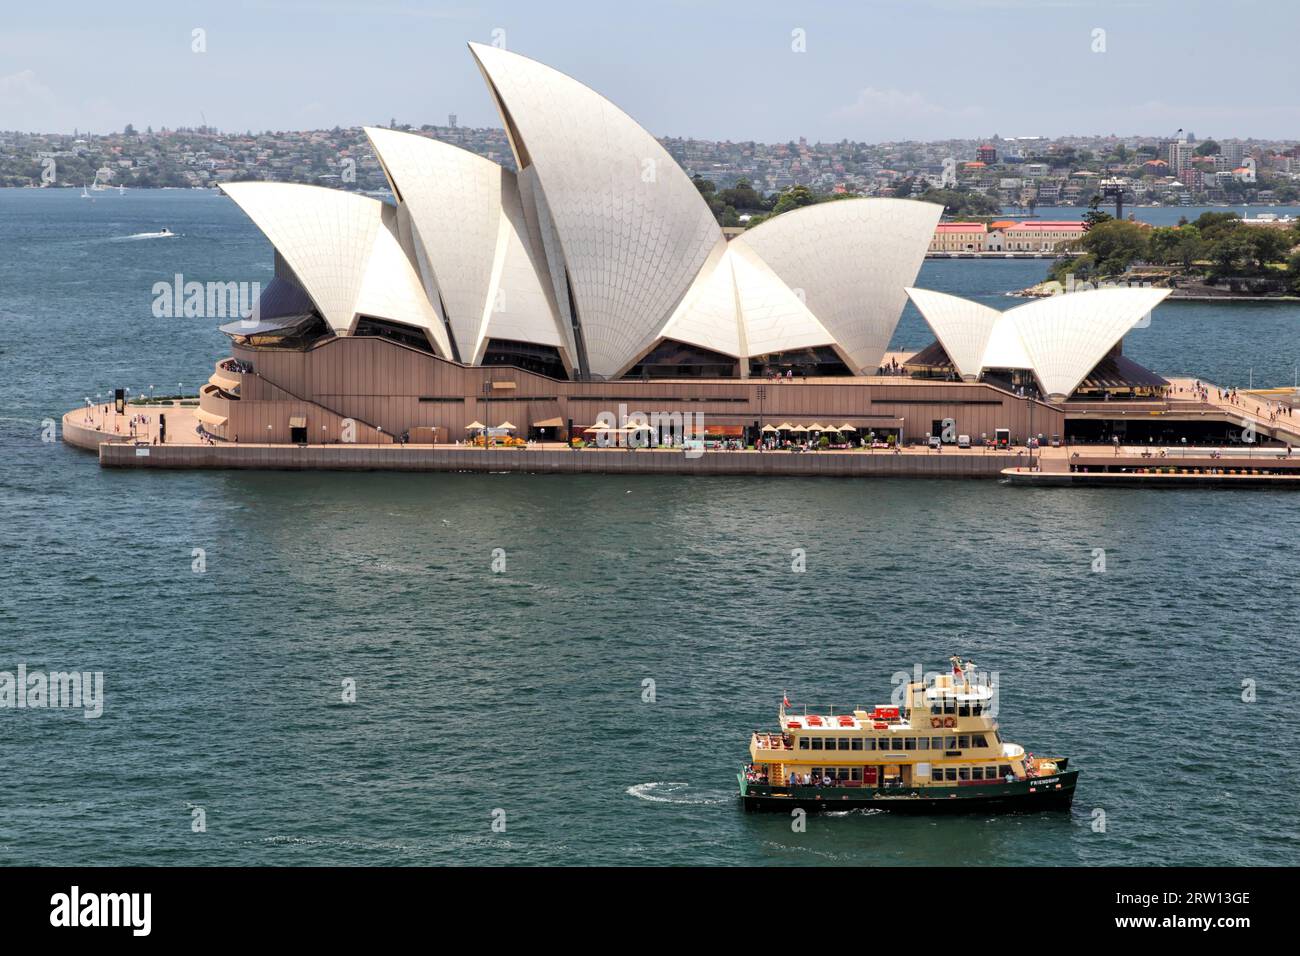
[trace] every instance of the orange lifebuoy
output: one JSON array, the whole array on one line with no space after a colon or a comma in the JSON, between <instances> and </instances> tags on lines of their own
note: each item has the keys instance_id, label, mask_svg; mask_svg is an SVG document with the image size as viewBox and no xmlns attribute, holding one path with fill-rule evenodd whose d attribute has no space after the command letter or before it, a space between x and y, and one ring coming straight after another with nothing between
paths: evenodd
<instances>
[{"instance_id":1,"label":"orange lifebuoy","mask_svg":"<svg viewBox=\"0 0 1300 956\"><path fill-rule=\"evenodd\" d=\"M931 728L940 728L943 724L942 718L937 717L931 717Z\"/></svg>"},{"instance_id":2,"label":"orange lifebuoy","mask_svg":"<svg viewBox=\"0 0 1300 956\"><path fill-rule=\"evenodd\" d=\"M951 717L944 718L944 728L951 728L955 727L955 718Z\"/></svg>"}]
</instances>

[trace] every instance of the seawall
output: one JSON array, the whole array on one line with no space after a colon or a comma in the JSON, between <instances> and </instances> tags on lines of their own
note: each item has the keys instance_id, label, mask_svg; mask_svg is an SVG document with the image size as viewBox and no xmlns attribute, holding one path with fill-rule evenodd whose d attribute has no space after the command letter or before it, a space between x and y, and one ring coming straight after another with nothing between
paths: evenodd
<instances>
[{"instance_id":1,"label":"seawall","mask_svg":"<svg viewBox=\"0 0 1300 956\"><path fill-rule=\"evenodd\" d=\"M394 445L162 445L140 446L124 443L104 443L97 446L101 466L119 468L306 470L449 472L510 472L556 474L647 474L872 477L999 478L1004 468L1025 463L1023 454L983 452L908 453L904 454L820 451L806 453L727 451L709 451L689 459L681 451L637 450L496 449L486 450L469 447Z\"/></svg>"}]
</instances>

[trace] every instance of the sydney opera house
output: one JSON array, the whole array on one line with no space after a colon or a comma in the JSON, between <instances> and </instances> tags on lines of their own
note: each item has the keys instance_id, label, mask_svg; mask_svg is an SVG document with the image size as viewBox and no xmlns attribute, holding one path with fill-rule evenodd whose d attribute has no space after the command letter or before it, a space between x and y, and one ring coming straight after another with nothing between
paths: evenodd
<instances>
[{"instance_id":1,"label":"sydney opera house","mask_svg":"<svg viewBox=\"0 0 1300 956\"><path fill-rule=\"evenodd\" d=\"M394 204L343 190L262 182L230 183L223 189L273 244L275 274L252 317L224 325L234 351L202 389L198 419L215 441L332 443L347 422L358 442L452 441L477 424L510 423L521 436L564 441L621 406L650 413L699 413L710 436L753 438L776 422L821 420L909 440L936 434L944 421L968 436L1106 432L1098 402L1157 396L1168 382L1124 357L1120 342L1167 293L1149 289L1099 290L1052 297L1003 312L914 285L942 208L910 200L850 198L813 205L777 216L727 239L695 185L652 135L602 96L559 71L494 46L470 46L507 133L518 172L453 146L414 134L377 127L366 131L392 189ZM931 327L936 342L913 356L886 355L909 295Z\"/></svg>"}]
</instances>

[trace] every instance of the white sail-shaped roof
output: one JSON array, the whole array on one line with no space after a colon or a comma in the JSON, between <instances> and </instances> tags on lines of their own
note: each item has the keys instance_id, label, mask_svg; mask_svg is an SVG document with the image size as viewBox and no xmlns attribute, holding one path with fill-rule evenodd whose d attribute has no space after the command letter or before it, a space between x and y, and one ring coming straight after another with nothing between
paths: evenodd
<instances>
[{"instance_id":1,"label":"white sail-shaped roof","mask_svg":"<svg viewBox=\"0 0 1300 956\"><path fill-rule=\"evenodd\" d=\"M1045 394L1058 400L1068 397L1116 344L1170 293L1167 289L1135 288L1100 289L1047 297L1001 312L958 297L910 287L907 291L962 376L971 378L988 369L1012 368L1032 370Z\"/></svg>"},{"instance_id":2,"label":"white sail-shaped roof","mask_svg":"<svg viewBox=\"0 0 1300 956\"><path fill-rule=\"evenodd\" d=\"M749 357L757 357L779 352L815 346L836 344L834 338L798 295L775 274L770 267L747 246L733 241L729 246L742 320L742 329Z\"/></svg>"},{"instance_id":3,"label":"white sail-shaped roof","mask_svg":"<svg viewBox=\"0 0 1300 956\"><path fill-rule=\"evenodd\" d=\"M725 242L715 219L693 183L653 136L602 96L564 74L535 61L492 46L470 44L498 105L520 169L532 168L551 217L572 291L590 373L601 378L616 374L654 337L677 307L714 250Z\"/></svg>"},{"instance_id":4,"label":"white sail-shaped roof","mask_svg":"<svg viewBox=\"0 0 1300 956\"><path fill-rule=\"evenodd\" d=\"M991 334L1002 315L1000 311L961 297L929 290L909 287L905 291L919 309L960 375L965 379L975 380L986 366L985 357Z\"/></svg>"},{"instance_id":5,"label":"white sail-shaped roof","mask_svg":"<svg viewBox=\"0 0 1300 956\"><path fill-rule=\"evenodd\" d=\"M734 241L712 258L656 340L669 338L740 358L750 358L788 350L834 344L834 339L794 292L749 248Z\"/></svg>"},{"instance_id":6,"label":"white sail-shaped roof","mask_svg":"<svg viewBox=\"0 0 1300 956\"><path fill-rule=\"evenodd\" d=\"M1006 316L1014 325L1041 386L1051 397L1064 398L1073 392L1084 378L1125 334L1147 315L1170 293L1170 289L1133 288L1092 290L1047 297L1007 311Z\"/></svg>"},{"instance_id":7,"label":"white sail-shaped roof","mask_svg":"<svg viewBox=\"0 0 1300 956\"><path fill-rule=\"evenodd\" d=\"M735 357L747 355L741 335L741 324L730 248L720 248L714 253L657 339L669 338Z\"/></svg>"},{"instance_id":8,"label":"white sail-shaped roof","mask_svg":"<svg viewBox=\"0 0 1300 956\"><path fill-rule=\"evenodd\" d=\"M497 337L562 347L556 316L544 287L542 255L531 244L514 173L489 160L452 145L415 134L383 128L365 128L401 206L410 213L412 240L419 248L418 262L427 270L425 289L441 302L463 361L471 364L480 358L488 338Z\"/></svg>"},{"instance_id":9,"label":"white sail-shaped roof","mask_svg":"<svg viewBox=\"0 0 1300 956\"><path fill-rule=\"evenodd\" d=\"M806 307L831 334L856 372L878 368L906 302L905 287L913 285L943 209L940 205L909 200L873 199L838 200L800 208L767 220L732 241L750 247L786 285L801 295Z\"/></svg>"},{"instance_id":10,"label":"white sail-shaped roof","mask_svg":"<svg viewBox=\"0 0 1300 956\"><path fill-rule=\"evenodd\" d=\"M329 326L338 334L351 334L361 313L422 328L437 352L444 357L450 354L448 338L423 291L418 274L400 245L394 208L374 199L348 192L298 184L256 182L224 183L222 187L267 237Z\"/></svg>"}]
</instances>

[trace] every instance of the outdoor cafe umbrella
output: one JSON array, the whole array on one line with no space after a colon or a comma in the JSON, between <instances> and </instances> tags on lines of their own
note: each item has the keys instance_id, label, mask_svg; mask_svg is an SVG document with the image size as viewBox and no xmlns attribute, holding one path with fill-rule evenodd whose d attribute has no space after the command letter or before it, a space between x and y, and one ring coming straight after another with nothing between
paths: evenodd
<instances>
[{"instance_id":1,"label":"outdoor cafe umbrella","mask_svg":"<svg viewBox=\"0 0 1300 956\"><path fill-rule=\"evenodd\" d=\"M797 425L790 429L790 431L795 432L805 433L809 431L809 429L801 425Z\"/></svg>"},{"instance_id":2,"label":"outdoor cafe umbrella","mask_svg":"<svg viewBox=\"0 0 1300 956\"><path fill-rule=\"evenodd\" d=\"M780 430L776 427L769 424L762 427L761 431L764 433L775 433Z\"/></svg>"},{"instance_id":3,"label":"outdoor cafe umbrella","mask_svg":"<svg viewBox=\"0 0 1300 956\"><path fill-rule=\"evenodd\" d=\"M483 429L487 427L482 423L476 420L465 426L465 430L479 430Z\"/></svg>"},{"instance_id":4,"label":"outdoor cafe umbrella","mask_svg":"<svg viewBox=\"0 0 1300 956\"><path fill-rule=\"evenodd\" d=\"M789 422L785 422L780 425L776 427L778 431L789 431L793 430L793 426Z\"/></svg>"},{"instance_id":5,"label":"outdoor cafe umbrella","mask_svg":"<svg viewBox=\"0 0 1300 956\"><path fill-rule=\"evenodd\" d=\"M511 431L515 430L516 426L511 423L507 421L496 427L500 430L506 430Z\"/></svg>"},{"instance_id":6,"label":"outdoor cafe umbrella","mask_svg":"<svg viewBox=\"0 0 1300 956\"><path fill-rule=\"evenodd\" d=\"M837 429L840 432L857 432L857 429L853 426L851 424L845 423Z\"/></svg>"}]
</instances>

